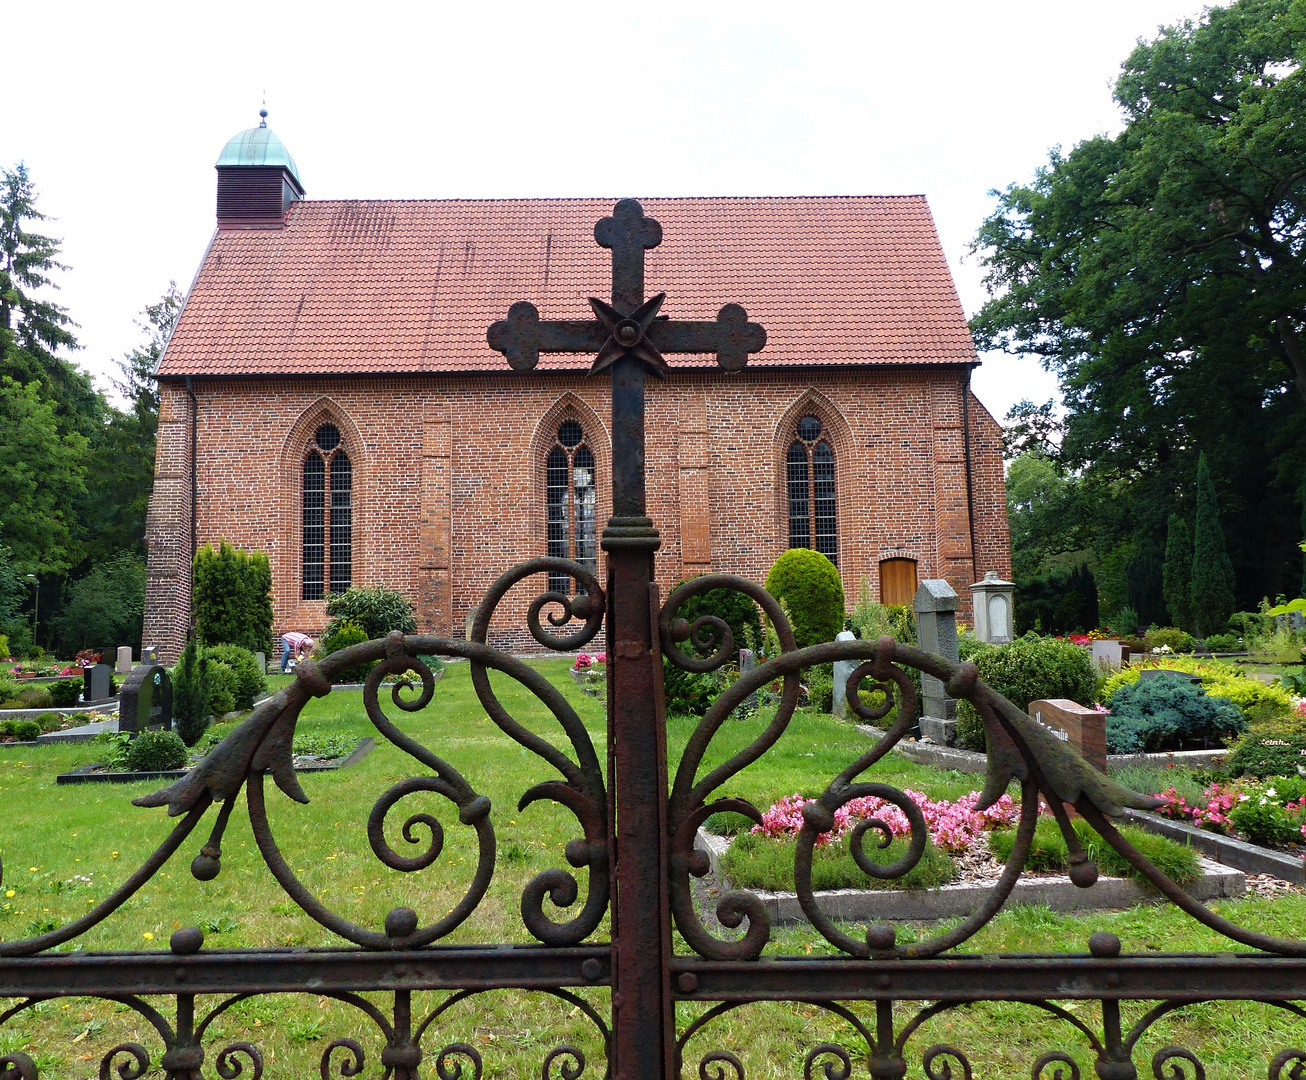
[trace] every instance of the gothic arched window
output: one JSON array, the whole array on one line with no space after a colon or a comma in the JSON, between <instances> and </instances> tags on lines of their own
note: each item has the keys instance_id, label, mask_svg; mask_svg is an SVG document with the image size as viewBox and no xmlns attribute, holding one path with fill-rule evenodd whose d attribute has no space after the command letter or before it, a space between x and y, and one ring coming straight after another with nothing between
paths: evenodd
<instances>
[{"instance_id":1,"label":"gothic arched window","mask_svg":"<svg viewBox=\"0 0 1306 1080\"><path fill-rule=\"evenodd\" d=\"M837 544L835 466L833 449L823 436L822 424L816 416L808 415L801 418L796 426L795 437L787 452L786 463L789 528L789 548L812 548L825 555L837 566Z\"/></svg>"},{"instance_id":2,"label":"gothic arched window","mask_svg":"<svg viewBox=\"0 0 1306 1080\"><path fill-rule=\"evenodd\" d=\"M596 472L594 455L585 442L585 434L580 424L572 419L560 424L554 444L546 459L547 552L550 557L573 559L593 572L597 571L596 544ZM573 580L566 574L551 573L549 585L552 591L570 593Z\"/></svg>"},{"instance_id":3,"label":"gothic arched window","mask_svg":"<svg viewBox=\"0 0 1306 1080\"><path fill-rule=\"evenodd\" d=\"M328 584L331 593L345 592L350 586L352 578L352 465L341 443L339 428L329 423L318 426L304 462L302 475L303 547L301 597L306 600L322 600Z\"/></svg>"}]
</instances>

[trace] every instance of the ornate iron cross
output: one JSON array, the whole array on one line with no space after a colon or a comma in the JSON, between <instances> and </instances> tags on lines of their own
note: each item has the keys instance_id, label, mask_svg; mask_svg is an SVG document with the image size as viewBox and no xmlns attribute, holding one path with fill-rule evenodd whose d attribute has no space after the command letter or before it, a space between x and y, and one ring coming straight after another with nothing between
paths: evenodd
<instances>
[{"instance_id":1,"label":"ornate iron cross","mask_svg":"<svg viewBox=\"0 0 1306 1080\"><path fill-rule=\"evenodd\" d=\"M661 660L655 628L659 606L651 559L659 544L658 534L646 512L644 429L646 370L665 380L668 370L662 353L715 353L722 368L738 371L765 343L765 333L737 303L723 306L714 322L672 321L658 314L666 294L644 299L644 251L661 243L662 229L634 199L625 199L594 227L595 241L612 251L612 303L590 298L594 321L541 321L536 306L520 301L488 329L487 340L519 372L534 368L541 352L596 353L590 374L612 371L613 514L601 536L608 556L607 631L609 646L608 730L611 796L616 825L609 856L612 895L613 1075L625 1080L664 1080L670 1071L674 1022L670 982L670 931L667 903L649 903L650 897L666 897L668 859L666 813L667 779ZM572 614L587 615L584 600L572 605Z\"/></svg>"}]
</instances>

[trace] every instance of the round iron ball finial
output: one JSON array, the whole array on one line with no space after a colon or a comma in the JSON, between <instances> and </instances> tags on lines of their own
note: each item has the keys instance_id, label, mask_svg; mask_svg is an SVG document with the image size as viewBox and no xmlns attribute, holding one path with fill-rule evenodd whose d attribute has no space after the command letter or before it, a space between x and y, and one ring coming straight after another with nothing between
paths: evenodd
<instances>
[{"instance_id":1,"label":"round iron ball finial","mask_svg":"<svg viewBox=\"0 0 1306 1080\"><path fill-rule=\"evenodd\" d=\"M896 940L896 932L894 926L890 924L874 924L867 929L866 938L868 947L875 951L886 951L893 948Z\"/></svg>"},{"instance_id":2,"label":"round iron ball finial","mask_svg":"<svg viewBox=\"0 0 1306 1080\"><path fill-rule=\"evenodd\" d=\"M1098 878L1099 870L1097 863L1092 860L1084 859L1078 862L1072 862L1067 871L1068 877L1077 888L1088 888L1095 884Z\"/></svg>"},{"instance_id":3,"label":"round iron ball finial","mask_svg":"<svg viewBox=\"0 0 1306 1080\"><path fill-rule=\"evenodd\" d=\"M641 329L637 323L627 320L618 325L615 336L620 344L627 347L632 346L638 342L641 336Z\"/></svg>"},{"instance_id":4,"label":"round iron ball finial","mask_svg":"<svg viewBox=\"0 0 1306 1080\"><path fill-rule=\"evenodd\" d=\"M219 858L201 852L192 861L190 869L193 877L200 881L210 881L218 876L221 866Z\"/></svg>"},{"instance_id":5,"label":"round iron ball finial","mask_svg":"<svg viewBox=\"0 0 1306 1080\"><path fill-rule=\"evenodd\" d=\"M170 936L170 948L173 953L179 955L191 955L197 953L202 947L204 940L204 934L197 926L181 927Z\"/></svg>"},{"instance_id":6,"label":"round iron ball finial","mask_svg":"<svg viewBox=\"0 0 1306 1080\"><path fill-rule=\"evenodd\" d=\"M1121 942L1118 936L1113 933L1105 931L1096 931L1089 937L1088 945L1091 955L1097 958L1114 958L1120 955L1121 949Z\"/></svg>"},{"instance_id":7,"label":"round iron ball finial","mask_svg":"<svg viewBox=\"0 0 1306 1080\"><path fill-rule=\"evenodd\" d=\"M418 925L418 915L412 908L404 907L397 907L389 912L386 917L384 927L387 937L394 939L404 938L414 933Z\"/></svg>"},{"instance_id":8,"label":"round iron ball finial","mask_svg":"<svg viewBox=\"0 0 1306 1080\"><path fill-rule=\"evenodd\" d=\"M672 640L678 643L688 640L691 630L690 624L688 620L684 618L675 618L670 625L670 631Z\"/></svg>"}]
</instances>

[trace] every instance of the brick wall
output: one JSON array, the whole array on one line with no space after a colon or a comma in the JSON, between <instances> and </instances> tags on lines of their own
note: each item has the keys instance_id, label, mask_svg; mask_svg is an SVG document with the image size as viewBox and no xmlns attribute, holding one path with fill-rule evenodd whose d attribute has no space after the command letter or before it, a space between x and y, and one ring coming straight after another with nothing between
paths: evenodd
<instances>
[{"instance_id":1,"label":"brick wall","mask_svg":"<svg viewBox=\"0 0 1306 1080\"><path fill-rule=\"evenodd\" d=\"M327 622L322 602L300 600L300 477L304 455L319 423L334 422L353 463L353 581L399 588L414 599L422 631L462 636L468 614L496 577L516 562L545 553L544 458L563 420L578 420L597 459L599 527L610 514L609 383L573 373L505 373L498 375L193 381L197 397L198 543L220 540L267 551L273 567L276 630L319 631ZM850 607L865 576L878 594L878 561L903 556L917 559L919 578L946 576L969 608L969 584L988 570L1011 573L998 427L973 397L969 400L977 559L971 557L960 409L965 375L955 368L862 368L675 372L667 383L650 382L647 412L648 509L663 537L655 568L664 591L680 577L713 569L761 580L788 542L783 459L799 417L817 415L836 454L839 564ZM146 641L174 658L189 622L189 405L184 386L169 382L163 387L156 482L150 508ZM524 613L535 592L518 585L497 614L491 639L525 646Z\"/></svg>"}]
</instances>

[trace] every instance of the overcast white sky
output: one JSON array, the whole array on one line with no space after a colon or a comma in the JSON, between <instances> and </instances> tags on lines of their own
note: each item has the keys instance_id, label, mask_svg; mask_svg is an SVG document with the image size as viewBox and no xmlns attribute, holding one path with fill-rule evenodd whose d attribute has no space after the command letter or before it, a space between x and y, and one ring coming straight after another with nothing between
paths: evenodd
<instances>
[{"instance_id":1,"label":"overcast white sky","mask_svg":"<svg viewBox=\"0 0 1306 1080\"><path fill-rule=\"evenodd\" d=\"M5 108L0 116L0 164L28 163L68 265L59 299L81 325L79 362L103 381L113 359L141 340L133 319L174 280L187 289L214 228L215 159L229 136L253 125L265 90L272 126L294 155L310 198L923 193L927 195L968 316L986 299L978 266L965 249L993 202L987 191L1029 178L1051 148L1120 128L1109 88L1136 39L1201 11L1200 0L944 0L940 2L664 3L350 3L44 2L12 6L6 13ZM998 418L1020 397L1047 398L1056 382L1033 362L990 354L974 379L978 395Z\"/></svg>"}]
</instances>

